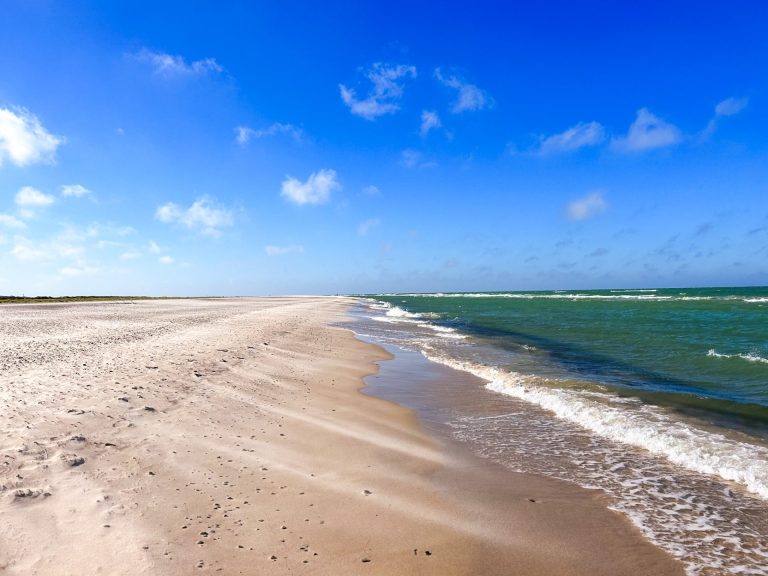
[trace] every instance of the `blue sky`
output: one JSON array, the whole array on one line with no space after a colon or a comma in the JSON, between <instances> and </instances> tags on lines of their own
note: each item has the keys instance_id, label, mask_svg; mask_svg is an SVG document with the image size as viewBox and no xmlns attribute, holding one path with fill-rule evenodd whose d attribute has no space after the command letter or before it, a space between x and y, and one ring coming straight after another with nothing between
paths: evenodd
<instances>
[{"instance_id":1,"label":"blue sky","mask_svg":"<svg viewBox=\"0 0 768 576\"><path fill-rule=\"evenodd\" d=\"M245 294L484 290L768 284L768 13L763 2L644 4L643 8L612 3L467 3L345 2L285 2L169 3L42 2L3 1L0 22L0 294Z\"/></svg>"}]
</instances>

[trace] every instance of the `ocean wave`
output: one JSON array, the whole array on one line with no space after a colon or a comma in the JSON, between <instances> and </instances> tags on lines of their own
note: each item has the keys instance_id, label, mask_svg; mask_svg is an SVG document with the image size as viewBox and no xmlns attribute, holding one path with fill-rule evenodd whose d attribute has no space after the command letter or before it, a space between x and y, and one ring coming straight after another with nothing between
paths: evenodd
<instances>
[{"instance_id":1,"label":"ocean wave","mask_svg":"<svg viewBox=\"0 0 768 576\"><path fill-rule=\"evenodd\" d=\"M370 319L379 322L394 324L402 323L409 324L416 324L418 325L425 324L425 322L415 319L404 317L373 316L369 316Z\"/></svg>"},{"instance_id":2,"label":"ocean wave","mask_svg":"<svg viewBox=\"0 0 768 576\"><path fill-rule=\"evenodd\" d=\"M540 294L525 293L413 293L397 295L408 297L455 298L499 298L533 300L538 299L577 300L595 300L618 301L624 300L639 301L692 301L723 300L736 299L731 297L725 297L721 298L709 296L682 296L647 294L600 294L566 293Z\"/></svg>"},{"instance_id":3,"label":"ocean wave","mask_svg":"<svg viewBox=\"0 0 768 576\"><path fill-rule=\"evenodd\" d=\"M452 328L429 323L427 324L430 329L437 333L438 336L446 338L457 339L464 339L467 337L460 333L458 333L456 329Z\"/></svg>"},{"instance_id":4,"label":"ocean wave","mask_svg":"<svg viewBox=\"0 0 768 576\"><path fill-rule=\"evenodd\" d=\"M768 364L768 359L752 352L744 354L725 354L719 353L714 349L710 349L707 353L708 357L722 358L727 359L732 359L736 358L751 362L762 363Z\"/></svg>"},{"instance_id":5,"label":"ocean wave","mask_svg":"<svg viewBox=\"0 0 768 576\"><path fill-rule=\"evenodd\" d=\"M498 298L532 300L542 299L561 300L574 300L664 302L697 301L729 301L749 303L768 303L768 297L718 296L691 296L683 294L675 295L656 294L657 290L652 289L636 290L611 290L609 294L594 294L575 292L557 291L553 293L473 293L418 293L396 294L382 294L381 296L391 296L437 298Z\"/></svg>"},{"instance_id":6,"label":"ocean wave","mask_svg":"<svg viewBox=\"0 0 768 576\"><path fill-rule=\"evenodd\" d=\"M407 311L397 306L390 306L392 307L386 311L386 316L392 318L420 318L424 317L421 314L413 313Z\"/></svg>"},{"instance_id":7,"label":"ocean wave","mask_svg":"<svg viewBox=\"0 0 768 576\"><path fill-rule=\"evenodd\" d=\"M380 306L376 307L377 311L387 311L382 315L369 316L369 318L375 321L393 324L402 323L411 324L428 328L435 332L437 336L444 338L458 340L466 338L466 335L458 333L456 329L449 327L437 325L429 321L441 318L440 314L430 312L426 313L413 313L396 306L385 303L385 307Z\"/></svg>"},{"instance_id":8,"label":"ocean wave","mask_svg":"<svg viewBox=\"0 0 768 576\"><path fill-rule=\"evenodd\" d=\"M741 484L750 491L768 500L768 448L736 441L723 435L699 429L681 421L674 420L657 407L642 405L630 408L624 403L613 402L612 397L606 394L594 399L574 390L546 386L555 382L532 375L504 371L499 369L436 355L424 353L427 358L453 368L471 373L487 381L487 389L533 403L551 411L558 417L575 423L588 430L612 441L636 446L665 457L672 463L696 472L712 475Z\"/></svg>"}]
</instances>

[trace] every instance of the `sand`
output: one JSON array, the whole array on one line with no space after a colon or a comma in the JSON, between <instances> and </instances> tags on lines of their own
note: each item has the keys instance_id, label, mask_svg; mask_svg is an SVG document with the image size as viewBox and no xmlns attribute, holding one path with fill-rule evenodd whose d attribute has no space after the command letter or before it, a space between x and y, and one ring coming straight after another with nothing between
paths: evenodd
<instances>
[{"instance_id":1,"label":"sand","mask_svg":"<svg viewBox=\"0 0 768 576\"><path fill-rule=\"evenodd\" d=\"M388 353L335 326L353 301L339 298L253 298L1 306L0 317L0 573L17 575L153 574L387 574L650 575L683 574L681 566L649 543L621 516L609 510L600 496L563 483L503 470L426 431L413 412L394 403L360 393L363 376L375 372Z\"/></svg>"}]
</instances>

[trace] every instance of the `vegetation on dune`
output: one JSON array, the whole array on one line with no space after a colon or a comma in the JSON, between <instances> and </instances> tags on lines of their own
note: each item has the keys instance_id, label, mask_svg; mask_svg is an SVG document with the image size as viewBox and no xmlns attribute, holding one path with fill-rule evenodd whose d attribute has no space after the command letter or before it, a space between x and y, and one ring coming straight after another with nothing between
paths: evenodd
<instances>
[{"instance_id":1,"label":"vegetation on dune","mask_svg":"<svg viewBox=\"0 0 768 576\"><path fill-rule=\"evenodd\" d=\"M59 303L80 302L103 301L118 301L141 300L148 300L169 299L174 297L127 296L61 296L57 297L47 296L36 296L32 297L20 296L6 296L0 295L0 304L27 303Z\"/></svg>"}]
</instances>

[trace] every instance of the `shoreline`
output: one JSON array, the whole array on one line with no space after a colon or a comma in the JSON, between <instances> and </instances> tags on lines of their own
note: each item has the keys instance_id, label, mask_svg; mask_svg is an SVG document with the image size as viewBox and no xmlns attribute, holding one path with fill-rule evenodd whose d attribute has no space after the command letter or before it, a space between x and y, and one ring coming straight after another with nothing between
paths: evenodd
<instances>
[{"instance_id":1,"label":"shoreline","mask_svg":"<svg viewBox=\"0 0 768 576\"><path fill-rule=\"evenodd\" d=\"M339 298L267 298L138 302L135 306L90 305L2 308L0 360L4 468L0 472L0 565L7 574L186 574L190 573L423 574L515 573L528 574L682 574L681 565L634 533L599 501L571 492L553 492L534 478L517 477L442 442L423 427L415 411L362 392L365 376L386 369L386 351L358 340L350 331L333 326L355 302ZM613 551L591 529L608 538L614 521L620 528ZM539 495L541 506L527 501L532 494Z\"/></svg>"},{"instance_id":2,"label":"shoreline","mask_svg":"<svg viewBox=\"0 0 768 576\"><path fill-rule=\"evenodd\" d=\"M608 508L612 500L600 490L588 490L563 480L514 471L492 460L473 453L470 446L454 438L446 421L457 406L495 419L499 414L487 411L494 396L484 388L484 381L472 375L428 360L420 354L389 344L370 342L384 348L393 358L378 362L380 371L365 378L368 385L364 393L393 402L418 414L420 428L440 443L446 461L432 477L436 489L453 497L461 494L462 500L458 504L464 519L471 518L476 527L483 526L488 549L477 556L484 561L474 567L484 574L502 573L502 566L516 566L522 574L628 574L683 574L682 564L645 538L626 516ZM605 550L611 550L611 557L606 557ZM502 558L500 565L493 564Z\"/></svg>"}]
</instances>

